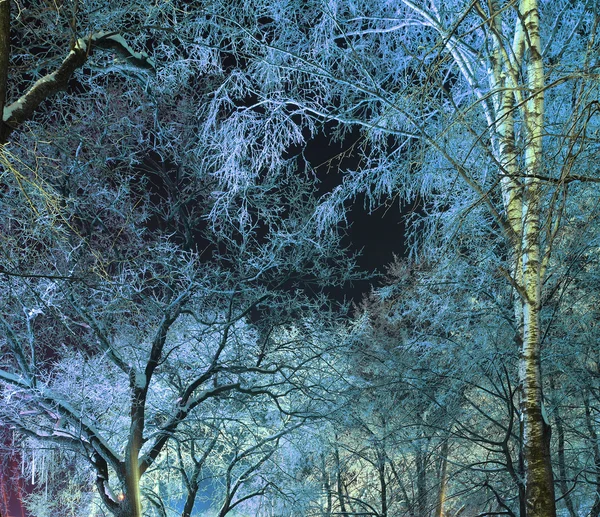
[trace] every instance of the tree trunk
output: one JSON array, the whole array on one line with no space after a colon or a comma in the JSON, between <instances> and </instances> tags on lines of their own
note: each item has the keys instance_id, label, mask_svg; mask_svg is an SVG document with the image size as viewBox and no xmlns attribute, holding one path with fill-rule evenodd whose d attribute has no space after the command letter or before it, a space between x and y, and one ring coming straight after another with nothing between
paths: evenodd
<instances>
[{"instance_id":1,"label":"tree trunk","mask_svg":"<svg viewBox=\"0 0 600 517\"><path fill-rule=\"evenodd\" d=\"M427 517L427 492L426 479L425 454L419 446L416 457L417 479L417 499L418 517Z\"/></svg>"},{"instance_id":2,"label":"tree trunk","mask_svg":"<svg viewBox=\"0 0 600 517\"><path fill-rule=\"evenodd\" d=\"M336 445L334 450L336 463L337 485L337 494L340 507L340 512L342 516L347 516L348 512L346 507L344 494L343 491L343 480L340 461L339 450Z\"/></svg>"},{"instance_id":3,"label":"tree trunk","mask_svg":"<svg viewBox=\"0 0 600 517\"><path fill-rule=\"evenodd\" d=\"M558 466L560 478L558 483L562 493L562 498L569 513L570 517L577 517L577 513L575 510L571 496L567 484L567 474L565 456L565 437L564 428L558 405L554 409L554 418L558 441ZM555 390L555 386L553 378L550 378L550 386L554 393Z\"/></svg>"},{"instance_id":4,"label":"tree trunk","mask_svg":"<svg viewBox=\"0 0 600 517\"><path fill-rule=\"evenodd\" d=\"M541 188L539 176L542 169L542 140L544 132L544 75L539 23L539 9L537 0L522 0L519 7L520 17L518 24L522 33L518 41L526 50L527 95L524 110L524 126L526 139L523 202L522 274L521 297L523 301L523 338L519 369L522 395L521 402L521 414L523 419L526 508L527 517L556 517L556 511L550 449L550 427L544 413L542 392L540 323L541 289L544 274L541 259L540 234Z\"/></svg>"},{"instance_id":5,"label":"tree trunk","mask_svg":"<svg viewBox=\"0 0 600 517\"><path fill-rule=\"evenodd\" d=\"M188 488L188 492L184 506L183 512L182 513L182 517L190 517L192 513L193 508L197 494L198 488L198 483L192 482Z\"/></svg>"},{"instance_id":6,"label":"tree trunk","mask_svg":"<svg viewBox=\"0 0 600 517\"><path fill-rule=\"evenodd\" d=\"M120 505L118 513L118 517L142 517L142 512L141 499L139 485L139 469L137 465L138 461L138 455L135 450L132 455L128 451L126 455L125 476L125 485L124 498Z\"/></svg>"},{"instance_id":7,"label":"tree trunk","mask_svg":"<svg viewBox=\"0 0 600 517\"><path fill-rule=\"evenodd\" d=\"M449 448L449 443L448 439L445 439L442 445L441 456L441 466L439 480L440 478L439 486L435 517L443 517L444 513L444 504L446 491L447 481L447 464Z\"/></svg>"},{"instance_id":8,"label":"tree trunk","mask_svg":"<svg viewBox=\"0 0 600 517\"><path fill-rule=\"evenodd\" d=\"M595 487L595 499L589 513L589 517L598 517L600 514L600 448L598 444L598 436L592 420L589 401L589 391L586 390L584 398L586 425L589 435L589 440L594 456L594 464L596 476Z\"/></svg>"},{"instance_id":9,"label":"tree trunk","mask_svg":"<svg viewBox=\"0 0 600 517\"><path fill-rule=\"evenodd\" d=\"M526 500L526 517L555 517L556 513L553 474L551 466L550 445L550 427L545 420L542 396L542 390L540 360L539 325L539 311L535 307L528 303L525 308L524 339L522 354L520 361L520 375L522 386L521 414L523 415L524 433L525 494Z\"/></svg>"},{"instance_id":10,"label":"tree trunk","mask_svg":"<svg viewBox=\"0 0 600 517\"><path fill-rule=\"evenodd\" d=\"M135 373L130 372L130 381L132 390L131 417L130 431L125 456L124 467L125 477L125 498L122 504L128 513L123 514L123 517L142 517L142 510L141 497L139 485L140 477L139 455L143 441L143 434L145 422L145 411L146 387L139 387L136 383Z\"/></svg>"},{"instance_id":11,"label":"tree trunk","mask_svg":"<svg viewBox=\"0 0 600 517\"><path fill-rule=\"evenodd\" d=\"M378 474L380 486L380 502L381 508L380 517L387 517L388 513L387 490L387 483L385 475L385 459L383 454L378 454Z\"/></svg>"},{"instance_id":12,"label":"tree trunk","mask_svg":"<svg viewBox=\"0 0 600 517\"><path fill-rule=\"evenodd\" d=\"M518 462L519 474L521 477L522 482L518 483L519 503L519 517L527 517L526 508L526 498L524 481L525 477L524 475L525 471L524 459L523 442L523 422L520 418L519 425L519 441Z\"/></svg>"},{"instance_id":13,"label":"tree trunk","mask_svg":"<svg viewBox=\"0 0 600 517\"><path fill-rule=\"evenodd\" d=\"M332 492L329 474L327 468L324 456L322 454L321 458L322 476L323 487L326 495L326 507L324 513L325 517L330 517L332 513L333 500L332 496Z\"/></svg>"}]
</instances>

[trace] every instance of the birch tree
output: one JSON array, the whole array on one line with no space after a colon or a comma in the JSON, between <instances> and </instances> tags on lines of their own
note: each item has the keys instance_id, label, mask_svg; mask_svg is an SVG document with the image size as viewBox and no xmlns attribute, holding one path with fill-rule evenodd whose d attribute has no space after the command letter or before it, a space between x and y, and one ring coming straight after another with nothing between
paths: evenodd
<instances>
[{"instance_id":1,"label":"birch tree","mask_svg":"<svg viewBox=\"0 0 600 517\"><path fill-rule=\"evenodd\" d=\"M417 252L431 257L454 253L467 254L473 262L489 268L482 274L502 276L513 291L513 319L519 355L520 409L524 430L525 485L527 516L556 516L554 484L550 453L550 425L544 409L540 313L553 263L552 255L568 223L574 184L594 192L599 179L591 159L597 149L597 75L596 68L598 9L596 2L542 2L537 0L474 2L426 2L407 0L400 2L312 2L303 4L258 2L251 10L242 6L227 15L219 3L212 4L214 19L227 26L247 57L244 79L257 103L246 111L256 114L259 106L273 119L283 111L296 116L299 124L326 121L337 125L339 138L350 128L363 129L364 139L359 149L361 164L322 204L323 221L343 219L344 201L362 192L375 206L382 197L423 198L424 208L413 230Z\"/></svg>"}]
</instances>

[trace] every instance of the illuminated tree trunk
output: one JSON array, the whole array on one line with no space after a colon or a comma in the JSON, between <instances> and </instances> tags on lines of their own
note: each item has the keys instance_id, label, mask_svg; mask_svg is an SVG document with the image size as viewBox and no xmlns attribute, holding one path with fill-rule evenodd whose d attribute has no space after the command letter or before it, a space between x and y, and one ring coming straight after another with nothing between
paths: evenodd
<instances>
[{"instance_id":1,"label":"illuminated tree trunk","mask_svg":"<svg viewBox=\"0 0 600 517\"><path fill-rule=\"evenodd\" d=\"M540 222L541 196L540 173L542 162L542 144L544 117L544 75L541 51L538 5L536 0L523 0L520 5L522 33L517 44L526 47L527 97L524 109L524 119L526 143L523 202L522 271L521 297L523 301L522 346L520 357L519 372L522 393L521 402L521 414L523 419L526 505L527 517L555 517L556 511L550 451L550 427L544 415L542 392L540 315L543 274L540 243L541 226Z\"/></svg>"},{"instance_id":2,"label":"illuminated tree trunk","mask_svg":"<svg viewBox=\"0 0 600 517\"><path fill-rule=\"evenodd\" d=\"M441 456L440 483L439 485L438 496L436 509L435 513L435 517L443 517L444 513L444 504L445 500L448 477L447 470L448 456L449 450L449 440L447 439L442 443Z\"/></svg>"},{"instance_id":3,"label":"illuminated tree trunk","mask_svg":"<svg viewBox=\"0 0 600 517\"><path fill-rule=\"evenodd\" d=\"M489 3L492 10L489 22L494 45L491 60L490 81L492 90L499 92L495 100L496 151L500 170L500 178L507 225L510 230L513 262L509 273L517 294L514 305L515 319L520 328L520 350L519 373L521 392L520 410L523 421L523 450L525 481L525 504L527 517L554 517L556 513L550 451L550 427L543 414L540 324L541 292L544 270L540 240L542 138L544 125L544 75L539 27L538 0L521 0L519 7L519 18L516 23L512 48L508 48L502 38L501 7L498 2ZM524 143L524 170L519 170L519 146L515 126L515 110L522 114ZM527 81L525 89L519 81L523 75Z\"/></svg>"},{"instance_id":4,"label":"illuminated tree trunk","mask_svg":"<svg viewBox=\"0 0 600 517\"><path fill-rule=\"evenodd\" d=\"M341 465L339 452L339 448L335 444L334 451L336 464L337 482L337 494L338 500L340 507L340 511L341 515L345 517L348 515L348 511L346 507L343 486L343 477L341 469Z\"/></svg>"},{"instance_id":5,"label":"illuminated tree trunk","mask_svg":"<svg viewBox=\"0 0 600 517\"><path fill-rule=\"evenodd\" d=\"M125 496L121 504L122 517L142 517L142 508L139 483L140 477L139 456L143 438L145 408L146 388L135 385L135 376L132 374L132 389L131 424L124 464L125 478Z\"/></svg>"},{"instance_id":6,"label":"illuminated tree trunk","mask_svg":"<svg viewBox=\"0 0 600 517\"><path fill-rule=\"evenodd\" d=\"M137 468L137 455L128 453L127 456L126 475L125 492L123 501L121 503L119 517L142 517L142 510L139 485L139 468Z\"/></svg>"},{"instance_id":7,"label":"illuminated tree trunk","mask_svg":"<svg viewBox=\"0 0 600 517\"><path fill-rule=\"evenodd\" d=\"M10 54L10 0L0 0L0 117L3 112L6 99L6 94L8 78L8 69ZM0 136L4 133L3 124L1 124L0 131Z\"/></svg>"}]
</instances>

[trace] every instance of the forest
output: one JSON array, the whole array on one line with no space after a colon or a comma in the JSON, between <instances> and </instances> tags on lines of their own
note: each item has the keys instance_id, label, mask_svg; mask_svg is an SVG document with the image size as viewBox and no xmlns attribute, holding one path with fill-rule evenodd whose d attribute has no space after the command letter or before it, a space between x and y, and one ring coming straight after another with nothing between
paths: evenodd
<instances>
[{"instance_id":1,"label":"forest","mask_svg":"<svg viewBox=\"0 0 600 517\"><path fill-rule=\"evenodd\" d=\"M594 0L52 0L0 0L0 517L600 517L600 1Z\"/></svg>"}]
</instances>

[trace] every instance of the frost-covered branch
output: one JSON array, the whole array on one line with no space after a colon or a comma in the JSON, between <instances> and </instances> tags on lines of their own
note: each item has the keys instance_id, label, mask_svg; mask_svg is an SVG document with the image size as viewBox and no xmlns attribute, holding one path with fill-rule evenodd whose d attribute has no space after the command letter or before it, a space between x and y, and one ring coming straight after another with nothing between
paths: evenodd
<instances>
[{"instance_id":1,"label":"frost-covered branch","mask_svg":"<svg viewBox=\"0 0 600 517\"><path fill-rule=\"evenodd\" d=\"M110 32L97 32L86 38L78 38L69 52L57 69L35 81L28 91L15 101L3 105L2 120L4 124L4 132L2 142L6 141L10 134L22 124L31 119L38 108L45 100L62 90L66 90L68 83L75 71L83 66L89 58L91 52L96 49L110 49L115 51L133 66L143 69L154 69L154 63L147 54L134 51L126 42L121 35Z\"/></svg>"}]
</instances>

